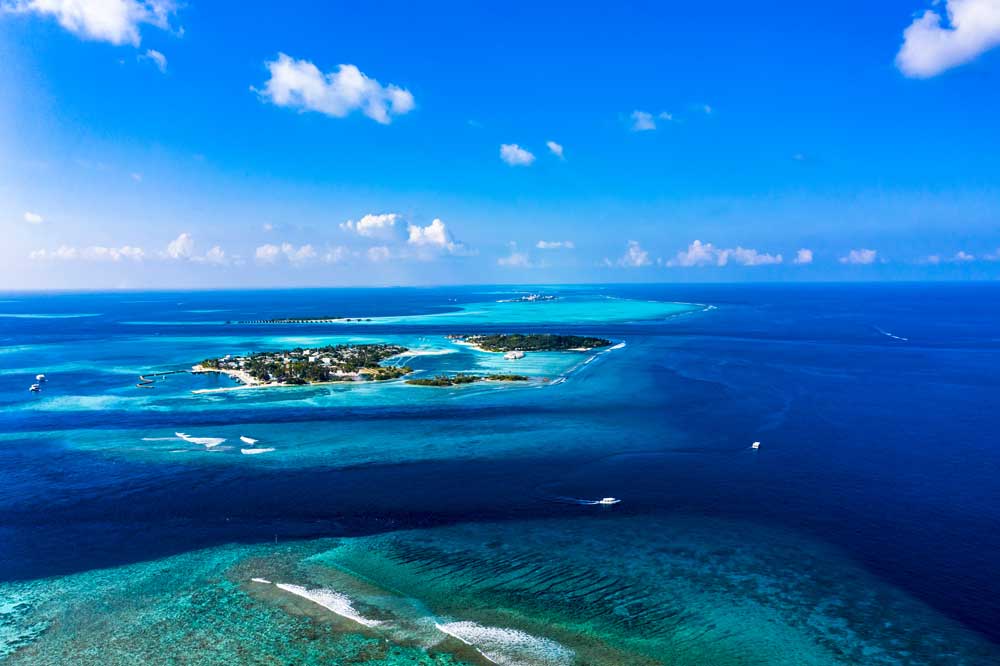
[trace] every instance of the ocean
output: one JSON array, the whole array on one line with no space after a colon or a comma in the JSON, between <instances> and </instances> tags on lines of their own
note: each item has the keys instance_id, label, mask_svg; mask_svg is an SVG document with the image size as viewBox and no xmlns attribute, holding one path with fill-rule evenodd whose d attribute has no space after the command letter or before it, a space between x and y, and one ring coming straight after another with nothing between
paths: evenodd
<instances>
[{"instance_id":1,"label":"ocean","mask_svg":"<svg viewBox=\"0 0 1000 666\"><path fill-rule=\"evenodd\" d=\"M0 664L256 663L485 664L997 664L1000 648L1000 285L972 284L665 285L494 286L378 289L0 294ZM445 388L408 385L402 381L238 390L228 376L181 373L157 376L152 389L136 388L139 375L188 369L205 357L376 340L404 345L416 374L519 372L531 381L479 383ZM495 332L558 333L607 337L615 347L585 352L536 352L514 361L454 343L447 335ZM292 317L345 317L362 321L322 323L240 323ZM259 455L241 454L240 435L258 439ZM47 375L37 394L27 390L39 372ZM207 447L177 433L224 442Z\"/></svg>"}]
</instances>

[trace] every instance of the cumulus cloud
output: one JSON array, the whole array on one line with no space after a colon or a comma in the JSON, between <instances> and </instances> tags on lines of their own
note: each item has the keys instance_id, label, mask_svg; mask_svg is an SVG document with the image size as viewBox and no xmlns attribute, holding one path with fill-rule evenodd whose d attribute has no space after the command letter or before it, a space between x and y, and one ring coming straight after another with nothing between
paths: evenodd
<instances>
[{"instance_id":1,"label":"cumulus cloud","mask_svg":"<svg viewBox=\"0 0 1000 666\"><path fill-rule=\"evenodd\" d=\"M1000 0L946 0L942 16L940 3L935 2L935 8L926 10L905 29L903 34L904 40L896 59L897 66L904 75L915 78L929 78L970 61L986 51L1000 45Z\"/></svg>"},{"instance_id":2,"label":"cumulus cloud","mask_svg":"<svg viewBox=\"0 0 1000 666\"><path fill-rule=\"evenodd\" d=\"M324 73L316 65L306 60L297 60L280 52L277 59L265 63L270 75L262 90L256 90L261 98L278 106L294 108L300 111L313 111L334 117L344 117L356 110L382 124L389 124L394 116L403 115L413 110L415 106L413 95L407 90L391 84L385 86L361 72L355 65L341 63L335 71Z\"/></svg>"},{"instance_id":3,"label":"cumulus cloud","mask_svg":"<svg viewBox=\"0 0 1000 666\"><path fill-rule=\"evenodd\" d=\"M498 258L497 263L499 266L511 268L527 268L532 266L529 255L525 252L518 251L516 243L509 243L510 251L508 255Z\"/></svg>"},{"instance_id":4,"label":"cumulus cloud","mask_svg":"<svg viewBox=\"0 0 1000 666\"><path fill-rule=\"evenodd\" d=\"M215 245L207 251L205 255L198 259L205 263L217 265L225 265L229 263L229 259L223 249L219 246Z\"/></svg>"},{"instance_id":5,"label":"cumulus cloud","mask_svg":"<svg viewBox=\"0 0 1000 666\"><path fill-rule=\"evenodd\" d=\"M395 223L401 219L397 213L386 213L384 214L367 214L357 221L349 220L339 225L342 230L356 233L361 236L369 238L390 239L399 235L400 230Z\"/></svg>"},{"instance_id":6,"label":"cumulus cloud","mask_svg":"<svg viewBox=\"0 0 1000 666\"><path fill-rule=\"evenodd\" d=\"M65 245L61 245L55 250L48 250L42 249L31 252L29 258L36 261L53 260L109 261L118 262L124 260L138 262L143 260L145 254L142 248L125 245L120 247L92 246L80 248Z\"/></svg>"},{"instance_id":7,"label":"cumulus cloud","mask_svg":"<svg viewBox=\"0 0 1000 666\"><path fill-rule=\"evenodd\" d=\"M959 251L954 255L953 260L957 262L964 263L975 261L976 257L973 255L964 251Z\"/></svg>"},{"instance_id":8,"label":"cumulus cloud","mask_svg":"<svg viewBox=\"0 0 1000 666\"><path fill-rule=\"evenodd\" d=\"M656 124L652 114L648 112L639 110L634 110L630 115L632 131L650 131L656 129Z\"/></svg>"},{"instance_id":9,"label":"cumulus cloud","mask_svg":"<svg viewBox=\"0 0 1000 666\"><path fill-rule=\"evenodd\" d=\"M861 248L859 249L853 249L846 255L839 258L838 261L843 264L862 265L868 265L874 263L877 258L877 250Z\"/></svg>"},{"instance_id":10,"label":"cumulus cloud","mask_svg":"<svg viewBox=\"0 0 1000 666\"><path fill-rule=\"evenodd\" d=\"M564 241L553 241L539 240L536 245L536 248L548 250L551 249L574 249L575 245L573 242L568 240Z\"/></svg>"},{"instance_id":11,"label":"cumulus cloud","mask_svg":"<svg viewBox=\"0 0 1000 666\"><path fill-rule=\"evenodd\" d=\"M547 147L552 154L561 159L565 158L564 157L564 147L560 144L554 141L550 140L545 143Z\"/></svg>"},{"instance_id":12,"label":"cumulus cloud","mask_svg":"<svg viewBox=\"0 0 1000 666\"><path fill-rule=\"evenodd\" d=\"M339 263L350 256L350 251L345 246L334 246L336 247L328 248L322 258L325 263Z\"/></svg>"},{"instance_id":13,"label":"cumulus cloud","mask_svg":"<svg viewBox=\"0 0 1000 666\"><path fill-rule=\"evenodd\" d=\"M463 244L455 242L443 221L436 218L429 225L422 227L412 224L408 225L408 244L416 247L446 251L451 254L465 254L467 250Z\"/></svg>"},{"instance_id":14,"label":"cumulus cloud","mask_svg":"<svg viewBox=\"0 0 1000 666\"><path fill-rule=\"evenodd\" d=\"M163 29L169 29L169 19L176 9L176 4L171 0L8 0L1 5L5 11L17 13L31 13L54 17L62 27L82 38L109 42L116 45L128 44L138 47L141 41L140 28L144 23Z\"/></svg>"},{"instance_id":15,"label":"cumulus cloud","mask_svg":"<svg viewBox=\"0 0 1000 666\"><path fill-rule=\"evenodd\" d=\"M166 250L166 256L172 259L188 259L192 256L194 248L194 241L190 234L186 233L181 233L176 239L168 243Z\"/></svg>"},{"instance_id":16,"label":"cumulus cloud","mask_svg":"<svg viewBox=\"0 0 1000 666\"><path fill-rule=\"evenodd\" d=\"M386 246L375 246L368 249L366 254L369 260L373 262L382 262L388 260L391 255L390 249Z\"/></svg>"},{"instance_id":17,"label":"cumulus cloud","mask_svg":"<svg viewBox=\"0 0 1000 666\"><path fill-rule=\"evenodd\" d=\"M718 248L711 243L704 243L699 240L695 240L684 250L678 252L666 265L676 267L689 267L710 265L723 266L733 263L745 266L758 266L779 264L783 262L782 254L775 254L763 253L756 250L739 246L735 248Z\"/></svg>"},{"instance_id":18,"label":"cumulus cloud","mask_svg":"<svg viewBox=\"0 0 1000 666\"><path fill-rule=\"evenodd\" d=\"M273 264L283 259L293 264L301 264L317 258L317 253L311 244L305 244L298 247L286 242L279 245L275 244L267 244L257 247L255 251L255 258L258 263L267 264Z\"/></svg>"},{"instance_id":19,"label":"cumulus cloud","mask_svg":"<svg viewBox=\"0 0 1000 666\"><path fill-rule=\"evenodd\" d=\"M642 248L639 242L634 240L629 240L627 244L627 248L623 256L619 258L616 262L612 262L608 259L604 260L605 265L615 265L624 267L635 268L647 266L652 263L648 252Z\"/></svg>"},{"instance_id":20,"label":"cumulus cloud","mask_svg":"<svg viewBox=\"0 0 1000 666\"><path fill-rule=\"evenodd\" d=\"M813 253L812 249L802 248L797 251L794 261L795 264L804 265L813 263Z\"/></svg>"},{"instance_id":21,"label":"cumulus cloud","mask_svg":"<svg viewBox=\"0 0 1000 666\"><path fill-rule=\"evenodd\" d=\"M31 224L39 224L43 222L44 218L39 214L30 211L26 211L23 216L23 219L27 222Z\"/></svg>"},{"instance_id":22,"label":"cumulus cloud","mask_svg":"<svg viewBox=\"0 0 1000 666\"><path fill-rule=\"evenodd\" d=\"M535 155L516 144L502 144L500 147L500 158L506 163L511 166L527 166L532 164L536 160Z\"/></svg>"},{"instance_id":23,"label":"cumulus cloud","mask_svg":"<svg viewBox=\"0 0 1000 666\"><path fill-rule=\"evenodd\" d=\"M150 61L158 68L161 73L166 73L167 65L167 60L163 53L153 49L149 49L142 55L138 56L140 60L146 60Z\"/></svg>"}]
</instances>

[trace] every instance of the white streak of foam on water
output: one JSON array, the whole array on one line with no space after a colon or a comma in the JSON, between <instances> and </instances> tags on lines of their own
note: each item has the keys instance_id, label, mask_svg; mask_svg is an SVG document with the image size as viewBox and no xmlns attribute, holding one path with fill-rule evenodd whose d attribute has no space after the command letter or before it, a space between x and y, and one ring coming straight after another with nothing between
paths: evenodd
<instances>
[{"instance_id":1,"label":"white streak of foam on water","mask_svg":"<svg viewBox=\"0 0 1000 666\"><path fill-rule=\"evenodd\" d=\"M351 598L332 590L322 588L310 590L299 585L280 583L275 583L276 587L292 594L308 600L327 609L340 616L367 627L374 627L380 625L380 621L364 617L354 609Z\"/></svg>"},{"instance_id":2,"label":"white streak of foam on water","mask_svg":"<svg viewBox=\"0 0 1000 666\"><path fill-rule=\"evenodd\" d=\"M572 663L574 659L574 651L550 639L538 637L516 629L484 626L468 620L434 624L438 630L473 647L488 660L501 666L562 666Z\"/></svg>"},{"instance_id":3,"label":"white streak of foam on water","mask_svg":"<svg viewBox=\"0 0 1000 666\"><path fill-rule=\"evenodd\" d=\"M256 583L267 584L271 584L270 580L264 578L254 577L255 578L251 578L251 581Z\"/></svg>"}]
</instances>

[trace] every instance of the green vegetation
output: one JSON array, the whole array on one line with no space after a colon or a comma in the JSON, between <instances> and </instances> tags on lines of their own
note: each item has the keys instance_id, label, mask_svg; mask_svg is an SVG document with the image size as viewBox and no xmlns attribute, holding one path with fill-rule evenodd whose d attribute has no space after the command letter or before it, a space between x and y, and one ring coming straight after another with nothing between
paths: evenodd
<instances>
[{"instance_id":1,"label":"green vegetation","mask_svg":"<svg viewBox=\"0 0 1000 666\"><path fill-rule=\"evenodd\" d=\"M400 377L412 371L408 366L382 366L382 361L408 351L404 346L386 344L363 344L359 345L339 345L274 352L258 352L245 356L227 356L202 360L202 368L233 372L244 372L255 380L264 383L274 382L297 385L320 382L349 381L364 377L379 381Z\"/></svg>"},{"instance_id":2,"label":"green vegetation","mask_svg":"<svg viewBox=\"0 0 1000 666\"><path fill-rule=\"evenodd\" d=\"M494 352L527 351L560 351L611 346L611 341L602 338L582 336L547 334L495 334L492 335L452 336L475 345L484 350Z\"/></svg>"},{"instance_id":3,"label":"green vegetation","mask_svg":"<svg viewBox=\"0 0 1000 666\"><path fill-rule=\"evenodd\" d=\"M422 378L410 379L405 382L409 384L421 386L426 386L445 387L473 383L481 381L528 381L529 377L521 375L511 374L493 374L484 376L470 375L460 373L452 376L445 375L441 375L431 378Z\"/></svg>"}]
</instances>

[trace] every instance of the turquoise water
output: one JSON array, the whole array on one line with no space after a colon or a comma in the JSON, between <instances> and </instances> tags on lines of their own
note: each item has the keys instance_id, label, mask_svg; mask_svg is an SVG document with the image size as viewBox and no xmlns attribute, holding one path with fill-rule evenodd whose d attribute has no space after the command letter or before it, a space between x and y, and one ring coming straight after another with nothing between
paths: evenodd
<instances>
[{"instance_id":1,"label":"turquoise water","mask_svg":"<svg viewBox=\"0 0 1000 666\"><path fill-rule=\"evenodd\" d=\"M995 338L1000 292L817 287L807 289L626 287L549 288L559 301L497 303L546 288L12 295L0 306L0 444L0 661L13 664L294 663L601 665L858 664L999 664L997 563L1000 495L991 418L999 408L1000 349ZM134 388L139 374L183 370L207 356L300 346L390 341L413 350L399 359L422 375L516 371L531 381L434 388L396 382L244 390L222 375L171 374L145 390ZM530 354L518 362L452 342L447 334L499 331L600 335L617 343L604 351ZM237 325L224 321L327 314L372 318L372 322L310 325ZM240 435L259 439L260 455L244 455ZM40 394L26 392L37 371L49 376ZM609 507L593 503L609 495L622 501Z\"/></svg>"}]
</instances>

